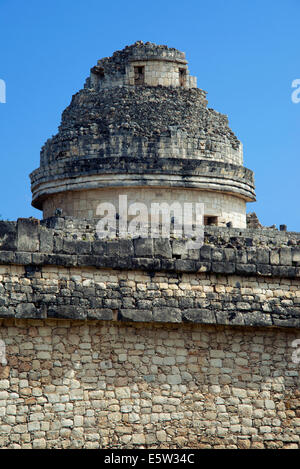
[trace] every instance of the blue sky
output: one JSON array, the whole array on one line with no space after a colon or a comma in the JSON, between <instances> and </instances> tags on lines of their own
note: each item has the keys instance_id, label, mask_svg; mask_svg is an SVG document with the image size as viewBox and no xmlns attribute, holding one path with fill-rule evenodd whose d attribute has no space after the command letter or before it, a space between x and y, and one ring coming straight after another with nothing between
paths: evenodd
<instances>
[{"instance_id":1,"label":"blue sky","mask_svg":"<svg viewBox=\"0 0 300 469\"><path fill-rule=\"evenodd\" d=\"M82 88L90 69L98 60L138 40L165 44L186 52L191 74L198 76L198 87L207 91L208 106L228 115L230 126L243 144L245 165L255 172L257 202L248 205L248 212L255 210L264 226L287 224L290 231L300 231L299 192L300 158L300 105L292 102L292 81L300 78L299 42L300 30L300 0L216 0L212 2L197 0L151 0L151 2L115 0L111 2L91 0L0 0L0 79L5 80L7 89L7 103L0 105L0 155L1 159L0 186L0 213L4 219L34 216L41 219L41 212L31 207L31 198L29 173L39 166L39 152L43 143L57 131L62 111L70 102L72 95Z\"/></svg>"}]
</instances>

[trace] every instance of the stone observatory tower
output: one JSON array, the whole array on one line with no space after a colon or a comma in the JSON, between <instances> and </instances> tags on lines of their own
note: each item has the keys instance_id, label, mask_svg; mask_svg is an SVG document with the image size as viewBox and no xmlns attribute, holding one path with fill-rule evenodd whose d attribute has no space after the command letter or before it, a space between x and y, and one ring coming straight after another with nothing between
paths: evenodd
<instances>
[{"instance_id":1,"label":"stone observatory tower","mask_svg":"<svg viewBox=\"0 0 300 469\"><path fill-rule=\"evenodd\" d=\"M137 42L106 58L101 59L91 71L84 88L74 95L68 108L64 111L58 134L47 141L41 152L40 167L31 174L33 206L42 210L45 218L53 216L57 208L62 209L65 216L74 216L78 218L96 218L98 205L101 201L116 203L119 195L126 191L129 203L142 201L147 205L157 201L202 202L205 208L204 223L208 225L226 226L230 221L233 227L246 228L246 202L255 201L253 173L244 167L242 145L228 126L227 117L207 107L206 92L196 87L196 78L190 75L184 53L175 49L148 43Z\"/></svg>"},{"instance_id":2,"label":"stone observatory tower","mask_svg":"<svg viewBox=\"0 0 300 469\"><path fill-rule=\"evenodd\" d=\"M230 129L226 117L207 107L206 96L189 74L184 54L168 47L138 42L102 60L93 68L84 88L74 96L70 105L64 112L58 134L47 141L41 152L41 165L31 175L34 206L43 211L43 219L20 218L16 221L0 221L0 448L45 449L168 449L168 454L179 449L215 448L225 449L300 448L300 233L262 227L254 213L246 218L246 203L255 199L252 171L243 167L241 144ZM95 227L102 223L99 203L116 207L125 193L129 204L140 203L148 217L153 203L179 201L178 205L203 206L205 227L201 226L203 237L199 246L191 248L189 237L170 236L133 236L130 231L121 236L119 211L119 231L103 240Z\"/></svg>"}]
</instances>

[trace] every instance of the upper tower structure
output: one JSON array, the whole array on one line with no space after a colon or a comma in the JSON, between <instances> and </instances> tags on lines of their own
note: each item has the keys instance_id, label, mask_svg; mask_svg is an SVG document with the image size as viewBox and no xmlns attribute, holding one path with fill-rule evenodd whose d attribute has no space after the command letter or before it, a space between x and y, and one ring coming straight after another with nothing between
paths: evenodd
<instances>
[{"instance_id":1,"label":"upper tower structure","mask_svg":"<svg viewBox=\"0 0 300 469\"><path fill-rule=\"evenodd\" d=\"M132 85L169 86L189 88L196 88L197 84L196 78L189 75L185 53L163 45L156 46L155 44L138 41L133 45L125 47L124 50L115 52L112 57L104 58L98 61L97 65L91 69L90 79L87 83L98 89L109 88L122 85Z\"/></svg>"},{"instance_id":2,"label":"upper tower structure","mask_svg":"<svg viewBox=\"0 0 300 469\"><path fill-rule=\"evenodd\" d=\"M225 225L230 221L233 227L246 228L246 203L255 200L253 172L243 166L243 154L242 145L229 127L227 117L207 107L206 92L196 87L196 78L189 75L185 54L175 49L139 41L116 52L111 57L101 59L92 69L83 89L73 96L71 103L63 113L58 133L46 142L41 151L40 167L31 174L33 206L43 211L45 218L52 216L57 208L61 208L64 214L81 218L97 218L97 206L102 202L117 203L119 195L126 193L129 203L141 201L149 205L153 202L203 202L205 207L205 223L210 224Z\"/></svg>"}]
</instances>

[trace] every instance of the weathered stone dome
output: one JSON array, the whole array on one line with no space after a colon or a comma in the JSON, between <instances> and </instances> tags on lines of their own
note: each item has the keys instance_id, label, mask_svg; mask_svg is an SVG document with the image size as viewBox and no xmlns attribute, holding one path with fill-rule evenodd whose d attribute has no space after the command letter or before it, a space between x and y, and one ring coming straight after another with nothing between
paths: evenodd
<instances>
[{"instance_id":1,"label":"weathered stone dome","mask_svg":"<svg viewBox=\"0 0 300 469\"><path fill-rule=\"evenodd\" d=\"M137 42L121 51L115 52L112 57L102 59L92 69L84 88L73 96L71 103L63 113L58 133L46 142L41 152L40 167L31 174L33 206L43 210L45 217L53 215L56 208L62 208L65 214L88 218L94 217L97 204L103 200L112 200L126 188L132 200L152 200L163 195L168 200L203 201L207 208L206 216L218 217L218 224L232 223L238 227L246 227L245 202L255 200L253 173L244 167L242 145L229 127L227 117L207 107L206 93L196 87L196 79L189 75L185 54L175 49L148 43Z\"/></svg>"}]
</instances>

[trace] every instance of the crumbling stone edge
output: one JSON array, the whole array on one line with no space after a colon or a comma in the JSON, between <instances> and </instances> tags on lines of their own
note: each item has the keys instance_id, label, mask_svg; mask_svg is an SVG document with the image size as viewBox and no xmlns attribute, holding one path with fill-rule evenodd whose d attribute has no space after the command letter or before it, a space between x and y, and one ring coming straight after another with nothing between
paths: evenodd
<instances>
[{"instance_id":1,"label":"crumbling stone edge","mask_svg":"<svg viewBox=\"0 0 300 469\"><path fill-rule=\"evenodd\" d=\"M296 295L290 300L284 303L260 299L251 304L241 293L240 282L243 278L264 278L271 284L280 284L282 278L296 284L300 278L300 233L278 233L272 230L243 230L210 228L206 230L205 243L199 250L185 250L186 239L116 239L112 240L86 239L74 239L74 232L66 232L65 220L47 220L42 222L34 219L20 219L16 222L0 222L0 266L24 266L24 277L33 282L33 296L27 293L26 300L18 303L10 297L10 286L0 288L0 318L13 318L34 319L57 318L65 319L184 323L182 322L243 326L271 326L300 328L300 298ZM71 298L76 291L76 296L82 299L82 304L65 304L59 296L49 301L46 295L37 295L35 289L40 292L43 288L39 283L43 270L48 266L71 268L145 272L150 280L158 274L179 278L184 274L208 276L214 278L215 285L224 284L224 278L236 277L235 292L231 295L219 295L219 298L208 298L210 307L201 307L201 303L185 298L173 307L158 304L150 308L131 308L122 298L122 285L117 289L112 289L109 296L101 301L97 299L104 295L96 288L85 289L73 282L70 288L66 282L61 282L60 289L71 288L68 294ZM145 304L149 305L149 298L145 292Z\"/></svg>"}]
</instances>

